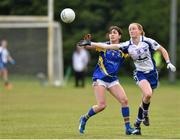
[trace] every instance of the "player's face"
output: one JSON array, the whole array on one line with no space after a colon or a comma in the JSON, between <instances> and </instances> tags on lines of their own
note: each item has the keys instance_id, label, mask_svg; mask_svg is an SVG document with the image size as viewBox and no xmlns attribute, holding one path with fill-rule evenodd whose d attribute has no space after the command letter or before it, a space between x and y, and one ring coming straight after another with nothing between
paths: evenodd
<instances>
[{"instance_id":1,"label":"player's face","mask_svg":"<svg viewBox=\"0 0 180 140\"><path fill-rule=\"evenodd\" d=\"M3 47L6 47L7 45L7 41L4 40L1 42Z\"/></svg>"},{"instance_id":2,"label":"player's face","mask_svg":"<svg viewBox=\"0 0 180 140\"><path fill-rule=\"evenodd\" d=\"M135 24L130 24L129 27L129 34L131 38L135 38L140 36L141 34L141 33L137 25Z\"/></svg>"},{"instance_id":3,"label":"player's face","mask_svg":"<svg viewBox=\"0 0 180 140\"><path fill-rule=\"evenodd\" d=\"M117 30L114 29L110 31L112 32L109 33L109 38L111 43L119 43L121 36Z\"/></svg>"}]
</instances>

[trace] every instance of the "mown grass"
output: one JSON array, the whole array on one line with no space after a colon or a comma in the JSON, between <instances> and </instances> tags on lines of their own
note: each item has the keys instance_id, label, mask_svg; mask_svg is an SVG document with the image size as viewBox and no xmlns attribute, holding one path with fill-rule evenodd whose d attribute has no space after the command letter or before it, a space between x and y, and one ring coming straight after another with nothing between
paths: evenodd
<instances>
[{"instance_id":1,"label":"mown grass","mask_svg":"<svg viewBox=\"0 0 180 140\"><path fill-rule=\"evenodd\" d=\"M59 87L41 86L35 78L28 78L30 77L20 78L16 77L12 79L13 89L9 90L4 89L1 81L0 90L0 138L12 139L16 138L21 139L61 139L109 139L145 139L164 138L162 139L180 138L180 83L170 84L165 80L160 83L160 87L156 90L151 101L150 116L151 125L148 127L142 126L142 136L125 136L124 127L123 119L120 113L120 105L107 91L107 108L102 112L91 118L88 122L85 134L80 136L78 129L79 117L87 111L95 102L95 100L90 80L87 81L85 88L74 88L72 81L63 87ZM134 83L132 79L123 78L122 83L129 99L129 103L131 111L131 123L133 123L136 117L139 104L141 100L141 96L139 88Z\"/></svg>"}]
</instances>

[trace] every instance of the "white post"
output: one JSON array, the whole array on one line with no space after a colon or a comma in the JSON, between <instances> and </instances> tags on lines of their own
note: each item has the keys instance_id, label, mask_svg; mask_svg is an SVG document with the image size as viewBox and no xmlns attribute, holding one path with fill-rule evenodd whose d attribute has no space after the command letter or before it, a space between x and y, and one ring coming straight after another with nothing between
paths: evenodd
<instances>
[{"instance_id":1,"label":"white post","mask_svg":"<svg viewBox=\"0 0 180 140\"><path fill-rule=\"evenodd\" d=\"M48 0L48 26L49 24L48 29L48 77L50 84L54 84L52 83L53 81L53 35L54 35L53 31L53 27L54 13L54 9L53 4L54 6L54 0Z\"/></svg>"},{"instance_id":2,"label":"white post","mask_svg":"<svg viewBox=\"0 0 180 140\"><path fill-rule=\"evenodd\" d=\"M176 35L177 37L177 27L176 29L177 25L177 1L175 0L171 0L171 9L170 20L171 18L170 25L170 46L169 44L170 57L173 64L176 65L176 51L177 39ZM175 82L176 78L176 73L174 72L169 72L169 81L171 82Z\"/></svg>"}]
</instances>

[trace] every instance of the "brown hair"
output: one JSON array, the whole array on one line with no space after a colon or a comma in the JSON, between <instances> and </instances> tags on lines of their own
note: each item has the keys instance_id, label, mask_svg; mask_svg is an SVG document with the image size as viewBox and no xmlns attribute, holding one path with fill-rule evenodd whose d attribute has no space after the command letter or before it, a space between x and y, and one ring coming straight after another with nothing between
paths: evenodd
<instances>
[{"instance_id":1,"label":"brown hair","mask_svg":"<svg viewBox=\"0 0 180 140\"><path fill-rule=\"evenodd\" d=\"M137 25L138 29L141 31L141 35L143 35L144 37L145 33L143 29L143 26L141 24L137 23L132 23L129 25L133 24Z\"/></svg>"},{"instance_id":2,"label":"brown hair","mask_svg":"<svg viewBox=\"0 0 180 140\"><path fill-rule=\"evenodd\" d=\"M122 35L123 32L122 29L117 26L110 26L108 30L108 33L106 34L106 38L109 39L109 35L110 33L113 29L118 30L116 31L120 34L118 35Z\"/></svg>"},{"instance_id":3,"label":"brown hair","mask_svg":"<svg viewBox=\"0 0 180 140\"><path fill-rule=\"evenodd\" d=\"M108 30L108 35L113 29L117 30L120 35L122 35L123 32L122 29L117 26L110 26Z\"/></svg>"}]
</instances>

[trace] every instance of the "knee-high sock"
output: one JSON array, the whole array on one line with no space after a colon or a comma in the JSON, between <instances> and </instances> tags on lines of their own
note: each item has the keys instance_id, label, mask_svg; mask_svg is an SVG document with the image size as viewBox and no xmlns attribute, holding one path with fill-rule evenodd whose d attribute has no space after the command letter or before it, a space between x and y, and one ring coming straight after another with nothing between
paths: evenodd
<instances>
[{"instance_id":1,"label":"knee-high sock","mask_svg":"<svg viewBox=\"0 0 180 140\"><path fill-rule=\"evenodd\" d=\"M84 115L84 119L86 119L83 121L86 121L91 117L97 113L95 112L94 112L93 108L90 108L90 109L87 114Z\"/></svg>"},{"instance_id":2,"label":"knee-high sock","mask_svg":"<svg viewBox=\"0 0 180 140\"><path fill-rule=\"evenodd\" d=\"M148 115L148 111L150 103L151 102L147 103L144 103L142 100L143 113L144 116L147 116Z\"/></svg>"},{"instance_id":3,"label":"knee-high sock","mask_svg":"<svg viewBox=\"0 0 180 140\"><path fill-rule=\"evenodd\" d=\"M122 115L124 119L126 129L129 129L130 127L130 120L129 116L130 114L129 107L122 107L121 109Z\"/></svg>"},{"instance_id":4,"label":"knee-high sock","mask_svg":"<svg viewBox=\"0 0 180 140\"><path fill-rule=\"evenodd\" d=\"M138 114L135 124L138 128L139 127L142 121L143 117L143 110L141 106L140 105L138 112Z\"/></svg>"}]
</instances>

